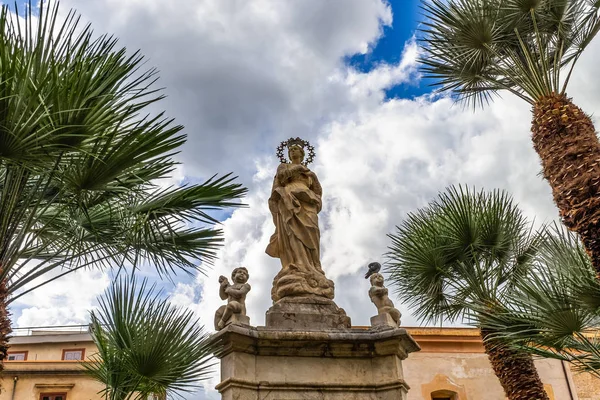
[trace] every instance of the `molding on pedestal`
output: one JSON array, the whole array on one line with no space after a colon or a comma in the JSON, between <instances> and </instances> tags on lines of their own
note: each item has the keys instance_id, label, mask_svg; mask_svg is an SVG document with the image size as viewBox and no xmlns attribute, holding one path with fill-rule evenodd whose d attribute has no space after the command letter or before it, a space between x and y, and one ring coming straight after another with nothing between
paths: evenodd
<instances>
[{"instance_id":1,"label":"molding on pedestal","mask_svg":"<svg viewBox=\"0 0 600 400\"><path fill-rule=\"evenodd\" d=\"M376 384L371 384L367 383L361 384L329 384L323 387L323 382L303 382L302 384L286 382L275 382L273 381L256 383L246 380L233 378L229 378L219 384L214 388L221 392L231 388L239 388L257 390L286 390L309 391L319 387L318 391L371 392L385 391L399 389L408 391L411 388L402 380L393 380Z\"/></svg>"},{"instance_id":2,"label":"molding on pedestal","mask_svg":"<svg viewBox=\"0 0 600 400\"><path fill-rule=\"evenodd\" d=\"M396 354L402 359L406 358L408 353L419 351L420 347L409 335L404 328L391 328L364 329L332 330L315 331L279 330L263 327L253 327L232 324L214 335L212 340L217 341L221 344L222 348L216 355L221 358L232 352L241 352L255 355L272 356L341 357L370 357Z\"/></svg>"},{"instance_id":3,"label":"molding on pedestal","mask_svg":"<svg viewBox=\"0 0 600 400\"><path fill-rule=\"evenodd\" d=\"M212 336L211 340L221 348L215 355L221 359L221 382L215 387L225 400L406 400L409 387L404 378L402 362L410 353L421 349L404 328L384 326L368 329L357 328L312 330L280 329L269 327L255 327L231 324Z\"/></svg>"}]
</instances>

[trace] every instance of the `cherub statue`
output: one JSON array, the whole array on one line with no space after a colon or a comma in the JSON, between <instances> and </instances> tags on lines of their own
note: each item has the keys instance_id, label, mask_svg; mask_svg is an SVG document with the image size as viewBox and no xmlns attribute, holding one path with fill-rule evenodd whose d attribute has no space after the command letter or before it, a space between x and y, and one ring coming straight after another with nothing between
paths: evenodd
<instances>
[{"instance_id":1,"label":"cherub statue","mask_svg":"<svg viewBox=\"0 0 600 400\"><path fill-rule=\"evenodd\" d=\"M378 273L374 273L370 275L371 286L369 293L371 300L376 306L378 311L378 315L389 314L395 323L399 326L401 314L399 310L395 308L393 303L388 296L388 289L384 285L384 278L382 274Z\"/></svg>"},{"instance_id":2,"label":"cherub statue","mask_svg":"<svg viewBox=\"0 0 600 400\"><path fill-rule=\"evenodd\" d=\"M219 276L220 287L219 294L222 300L227 300L227 304L220 307L215 314L215 330L222 330L228 323L233 322L229 320L235 316L244 318L235 318L249 323L249 320L246 316L246 310L245 301L247 293L251 290L251 286L247 282L249 278L248 270L244 267L238 267L233 270L231 276L233 283L231 285L225 276Z\"/></svg>"}]
</instances>

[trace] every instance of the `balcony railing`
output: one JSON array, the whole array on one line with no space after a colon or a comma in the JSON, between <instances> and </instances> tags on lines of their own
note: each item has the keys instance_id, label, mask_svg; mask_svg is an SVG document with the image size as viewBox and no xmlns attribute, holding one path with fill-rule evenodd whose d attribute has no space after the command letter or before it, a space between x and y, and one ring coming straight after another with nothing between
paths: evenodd
<instances>
[{"instance_id":1,"label":"balcony railing","mask_svg":"<svg viewBox=\"0 0 600 400\"><path fill-rule=\"evenodd\" d=\"M89 324L84 325L69 325L24 327L13 328L12 336L26 336L45 335L66 334L89 333Z\"/></svg>"}]
</instances>

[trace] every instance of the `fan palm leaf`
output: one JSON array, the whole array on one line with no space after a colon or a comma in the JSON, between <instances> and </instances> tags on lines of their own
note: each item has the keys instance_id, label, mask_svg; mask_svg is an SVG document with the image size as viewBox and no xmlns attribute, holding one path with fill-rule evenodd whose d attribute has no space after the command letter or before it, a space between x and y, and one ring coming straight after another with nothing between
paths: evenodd
<instances>
[{"instance_id":1,"label":"fan palm leaf","mask_svg":"<svg viewBox=\"0 0 600 400\"><path fill-rule=\"evenodd\" d=\"M584 248L574 235L557 227L546 232L535 265L523 280L518 282L514 291L507 293L499 307L490 313L482 304L472 306L477 314L477 318L496 332L490 337L536 355L564 360L573 364L576 369L592 373L600 378L600 338L597 333L600 326L600 285L595 277L594 270Z\"/></svg>"},{"instance_id":2,"label":"fan palm leaf","mask_svg":"<svg viewBox=\"0 0 600 400\"><path fill-rule=\"evenodd\" d=\"M468 322L481 329L486 351L494 370L510 400L548 399L531 357L527 352L512 348L490 338L494 333L493 329L482 324L473 313L470 304L483 304L487 309L494 310L505 293L512 291L517 283L528 274L533 265L539 241L538 235L507 193L499 190L491 192L477 191L462 187L450 187L445 193L441 193L435 201L408 216L390 237L391 241L388 254L387 271L401 301L408 305L419 319L426 322L442 322L446 320Z\"/></svg>"},{"instance_id":3,"label":"fan palm leaf","mask_svg":"<svg viewBox=\"0 0 600 400\"><path fill-rule=\"evenodd\" d=\"M186 139L181 127L163 113L153 114L148 110L156 109L163 96L154 86L157 76L156 70L142 70L143 58L138 52L131 53L120 47L114 37L94 34L89 25L82 26L74 10L61 19L58 2L41 2L38 8L30 3L26 13L3 6L0 10L0 218L0 362L5 355L6 339L11 330L6 309L8 303L46 283L82 268L138 267L151 264L163 278L180 271L190 273L199 269L199 260L212 261L222 240L222 231L214 226L217 222L210 214L215 210L241 205L238 200L247 192L230 174L214 176L199 184L165 188L158 185L157 180L170 177L177 165L174 157Z\"/></svg>"},{"instance_id":4,"label":"fan palm leaf","mask_svg":"<svg viewBox=\"0 0 600 400\"><path fill-rule=\"evenodd\" d=\"M149 395L191 391L212 372L212 354L216 349L192 311L175 307L160 297L161 293L152 286L148 286L145 280L139 283L134 279L127 279L118 280L99 300L99 309L91 313L91 332L98 351L89 361L83 364L88 374L106 386L102 393L107 400L147 399Z\"/></svg>"},{"instance_id":5,"label":"fan palm leaf","mask_svg":"<svg viewBox=\"0 0 600 400\"><path fill-rule=\"evenodd\" d=\"M567 97L566 90L577 61L600 29L600 1L591 0L423 0L424 24L421 41L424 52L421 60L425 75L433 79L441 92L449 92L459 101L464 101L473 106L484 106L504 89L533 106L532 135L533 145L541 160L544 177L550 184L555 202L565 225L580 235L600 279L600 162L600 144L591 119Z\"/></svg>"}]
</instances>

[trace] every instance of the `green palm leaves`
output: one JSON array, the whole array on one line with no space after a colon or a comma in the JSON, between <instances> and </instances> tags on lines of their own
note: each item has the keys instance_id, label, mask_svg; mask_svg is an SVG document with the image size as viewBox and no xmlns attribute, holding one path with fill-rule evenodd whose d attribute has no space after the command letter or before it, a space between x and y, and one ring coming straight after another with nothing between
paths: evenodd
<instances>
[{"instance_id":1,"label":"green palm leaves","mask_svg":"<svg viewBox=\"0 0 600 400\"><path fill-rule=\"evenodd\" d=\"M115 39L108 36L94 36L90 26L80 27L78 17L72 10L64 20L60 18L57 2L41 2L38 15L33 15L31 2L26 15L13 14L5 5L0 12L0 210L0 359L5 357L10 324L6 311L8 303L46 283L81 268L136 268L149 264L164 278L181 270L190 273L198 268L199 258L210 263L222 241L221 230L211 227L218 222L211 215L211 211L238 206L246 190L229 175L211 177L201 184L165 188L156 181L170 176L177 164L173 157L186 140L181 127L161 113L152 115L162 97L153 86L157 78L155 70L142 71L142 56L118 47ZM113 400L141 398L151 393L161 395L168 390L187 390L207 374L210 351L204 332L190 312L178 310L160 299L158 293L132 281L121 281L114 286L100 303L100 311L92 315L92 332L99 350L94 363L87 364L90 374L108 386L104 396Z\"/></svg>"},{"instance_id":2,"label":"green palm leaves","mask_svg":"<svg viewBox=\"0 0 600 400\"><path fill-rule=\"evenodd\" d=\"M532 104L541 97L555 94L564 94L572 69L583 51L600 29L600 18L598 14L599 2L590 0L432 0L422 5L426 18L422 41L425 52L421 60L427 76L435 79L443 91L449 91L474 105L484 105L498 90L507 90ZM567 77L561 77L561 70L567 68Z\"/></svg>"},{"instance_id":3,"label":"green palm leaves","mask_svg":"<svg viewBox=\"0 0 600 400\"><path fill-rule=\"evenodd\" d=\"M211 366L211 355L215 345L208 345L208 336L190 310L179 309L162 300L159 292L153 287L148 287L145 281L139 284L133 280L121 279L110 288L100 300L100 306L98 312L92 312L92 335L99 352L83 364L89 374L95 379L107 386L102 395L109 400L147 399L150 394L164 395L168 392L193 390L199 381L206 378Z\"/></svg>"},{"instance_id":4,"label":"green palm leaves","mask_svg":"<svg viewBox=\"0 0 600 400\"><path fill-rule=\"evenodd\" d=\"M480 328L485 350L492 367L509 400L548 399L531 356L521 349L514 349L492 336L498 332L483 323L479 315L493 314L505 296L514 290L516 284L527 275L532 267L539 238L510 197L504 192L498 190L491 192L477 192L461 187L457 188L451 187L426 207L407 217L395 234L389 235L392 241L388 254L389 258L388 271L400 299L415 310L417 317L426 321L458 320L471 323Z\"/></svg>"},{"instance_id":5,"label":"green palm leaves","mask_svg":"<svg viewBox=\"0 0 600 400\"><path fill-rule=\"evenodd\" d=\"M504 298L501 305L492 312L488 312L481 307L477 310L482 323L496 331L495 338L538 355L570 361L577 369L591 372L600 378L600 341L597 335L600 324L600 287L589 258L575 236L560 229L545 231L544 239L534 266L524 279L519 280L514 291Z\"/></svg>"},{"instance_id":6,"label":"green palm leaves","mask_svg":"<svg viewBox=\"0 0 600 400\"><path fill-rule=\"evenodd\" d=\"M212 260L222 239L220 230L209 227L216 222L210 215L211 210L240 205L238 200L247 191L229 175L212 177L201 184L166 189L157 185L157 179L168 177L177 165L173 157L186 139L181 127L162 114L151 115L163 96L152 87L157 78L155 70L142 71L143 56L118 47L115 39L108 36L95 36L89 26L80 26L78 17L72 10L64 20L60 18L57 3L42 2L37 16L32 15L33 6L25 15L15 15L5 6L0 13L0 182L0 281L5 283L11 301L42 283L79 268L89 267L153 265L161 276L197 269L198 259Z\"/></svg>"},{"instance_id":7,"label":"green palm leaves","mask_svg":"<svg viewBox=\"0 0 600 400\"><path fill-rule=\"evenodd\" d=\"M389 235L392 241L389 251L388 271L400 299L414 309L417 317L426 321L437 321L462 319L469 310L466 305L475 301L494 304L503 292L511 289L515 282L525 274L531 266L538 237L532 233L532 228L511 198L504 192L498 190L493 192L478 192L462 187L451 187L426 207L408 215L406 219L397 229L396 233Z\"/></svg>"},{"instance_id":8,"label":"green palm leaves","mask_svg":"<svg viewBox=\"0 0 600 400\"><path fill-rule=\"evenodd\" d=\"M597 335L600 324L600 284L597 279L589 256L575 235L557 227L535 232L509 196L503 191L478 192L460 187L452 187L427 206L408 216L394 234L389 235L392 243L389 249L387 270L401 300L415 311L416 316L425 321L457 320L481 328L488 352L513 350L567 361L584 371L589 371L600 377L600 340Z\"/></svg>"}]
</instances>

